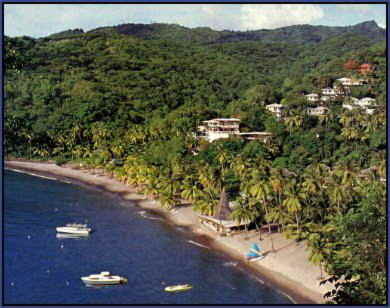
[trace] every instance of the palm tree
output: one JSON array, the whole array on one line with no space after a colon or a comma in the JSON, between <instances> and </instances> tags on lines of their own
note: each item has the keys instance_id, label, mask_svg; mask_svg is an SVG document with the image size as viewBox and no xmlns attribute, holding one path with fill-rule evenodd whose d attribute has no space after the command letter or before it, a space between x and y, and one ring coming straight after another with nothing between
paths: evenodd
<instances>
[{"instance_id":1,"label":"palm tree","mask_svg":"<svg viewBox=\"0 0 390 308\"><path fill-rule=\"evenodd\" d=\"M197 186L200 184L196 181L196 177L193 175L190 175L186 176L182 184L181 188L182 192L181 193L181 197L192 202L199 199L201 195L201 189Z\"/></svg>"},{"instance_id":2,"label":"palm tree","mask_svg":"<svg viewBox=\"0 0 390 308\"><path fill-rule=\"evenodd\" d=\"M308 242L310 249L310 254L309 259L313 264L321 266L320 267L320 277L318 277L322 280L324 279L323 274L323 264L325 260L325 255L328 251L328 249L326 249L326 245L322 238L321 237L321 233L319 229L319 232L314 233L314 232L310 234L308 238Z\"/></svg>"},{"instance_id":3,"label":"palm tree","mask_svg":"<svg viewBox=\"0 0 390 308\"><path fill-rule=\"evenodd\" d=\"M301 192L299 187L295 180L293 180L288 183L286 188L284 192L285 197L282 203L287 209L288 213L296 217L295 218L296 227L298 235L300 234L300 226L301 216L300 214L302 209L303 203L302 204L303 198L304 200L306 196L304 192Z\"/></svg>"},{"instance_id":4,"label":"palm tree","mask_svg":"<svg viewBox=\"0 0 390 308\"><path fill-rule=\"evenodd\" d=\"M253 221L256 217L256 216L253 210L251 209L246 205L240 202L234 207L234 208L231 214L231 218L236 221L240 223L245 223L245 231L247 231L247 223Z\"/></svg>"}]
</instances>

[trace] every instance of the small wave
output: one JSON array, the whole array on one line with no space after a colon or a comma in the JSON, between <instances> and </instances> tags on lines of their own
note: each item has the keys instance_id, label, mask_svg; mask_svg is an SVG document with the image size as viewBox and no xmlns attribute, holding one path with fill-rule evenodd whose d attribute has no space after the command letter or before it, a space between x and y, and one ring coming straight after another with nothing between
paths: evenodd
<instances>
[{"instance_id":1,"label":"small wave","mask_svg":"<svg viewBox=\"0 0 390 308\"><path fill-rule=\"evenodd\" d=\"M208 249L210 248L200 243L190 240L188 241L187 242L197 246L202 247Z\"/></svg>"},{"instance_id":2,"label":"small wave","mask_svg":"<svg viewBox=\"0 0 390 308\"><path fill-rule=\"evenodd\" d=\"M53 180L57 180L57 178L45 176L30 172L19 170L11 168L6 168L9 170L16 172L30 175L46 179Z\"/></svg>"},{"instance_id":3,"label":"small wave","mask_svg":"<svg viewBox=\"0 0 390 308\"><path fill-rule=\"evenodd\" d=\"M158 220L162 221L164 219L157 217L153 217L145 214L148 212L144 211L139 211L141 212L137 212L139 213L141 217L152 220Z\"/></svg>"},{"instance_id":4,"label":"small wave","mask_svg":"<svg viewBox=\"0 0 390 308\"><path fill-rule=\"evenodd\" d=\"M61 182L69 184L74 184L70 181L64 180L58 180Z\"/></svg>"},{"instance_id":5,"label":"small wave","mask_svg":"<svg viewBox=\"0 0 390 308\"><path fill-rule=\"evenodd\" d=\"M262 284L264 284L264 281L261 279L257 277L255 277L256 280Z\"/></svg>"},{"instance_id":6,"label":"small wave","mask_svg":"<svg viewBox=\"0 0 390 308\"><path fill-rule=\"evenodd\" d=\"M234 266L234 267L238 265L238 262L228 261L230 262L227 262L223 263L223 266L228 266L226 267Z\"/></svg>"},{"instance_id":7,"label":"small wave","mask_svg":"<svg viewBox=\"0 0 390 308\"><path fill-rule=\"evenodd\" d=\"M289 299L293 304L297 304L297 302L290 296L284 292L278 289L276 289L277 292L282 295Z\"/></svg>"}]
</instances>

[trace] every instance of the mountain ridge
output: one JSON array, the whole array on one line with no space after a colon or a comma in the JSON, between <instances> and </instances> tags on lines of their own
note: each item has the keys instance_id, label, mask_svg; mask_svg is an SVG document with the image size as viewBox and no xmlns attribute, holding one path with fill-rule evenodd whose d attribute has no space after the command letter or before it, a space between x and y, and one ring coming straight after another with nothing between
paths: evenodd
<instances>
[{"instance_id":1,"label":"mountain ridge","mask_svg":"<svg viewBox=\"0 0 390 308\"><path fill-rule=\"evenodd\" d=\"M67 30L51 34L45 38L54 39L68 38L85 34L115 33L134 36L138 38L147 40L156 39L176 41L203 44L214 44L230 42L251 41L259 41L267 43L278 42L282 40L289 43L319 43L331 37L345 34L360 35L371 42L377 42L386 39L386 30L379 27L374 20L371 20L349 26L331 26L300 24L274 29L263 29L246 31L214 30L208 27L202 27L190 28L175 24L155 23L151 24L131 23L110 26L100 27L87 31L81 29Z\"/></svg>"}]
</instances>

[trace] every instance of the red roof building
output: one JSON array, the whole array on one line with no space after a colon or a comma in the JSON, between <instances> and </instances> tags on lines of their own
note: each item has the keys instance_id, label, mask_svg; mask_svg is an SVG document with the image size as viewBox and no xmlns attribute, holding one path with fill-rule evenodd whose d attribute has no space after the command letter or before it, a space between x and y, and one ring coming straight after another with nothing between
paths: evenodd
<instances>
[{"instance_id":1,"label":"red roof building","mask_svg":"<svg viewBox=\"0 0 390 308\"><path fill-rule=\"evenodd\" d=\"M365 64L361 64L358 69L359 73L363 74L367 74L372 72L374 69L373 65L368 63L363 63Z\"/></svg>"}]
</instances>

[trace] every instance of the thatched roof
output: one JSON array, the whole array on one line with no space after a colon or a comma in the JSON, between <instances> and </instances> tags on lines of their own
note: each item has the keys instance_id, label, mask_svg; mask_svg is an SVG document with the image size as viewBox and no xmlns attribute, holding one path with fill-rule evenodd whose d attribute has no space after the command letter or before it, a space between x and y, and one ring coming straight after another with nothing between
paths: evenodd
<instances>
[{"instance_id":1,"label":"thatched roof","mask_svg":"<svg viewBox=\"0 0 390 308\"><path fill-rule=\"evenodd\" d=\"M229 206L228 194L223 190L221 193L221 197L217 208L215 213L214 218L222 220L229 220L231 219L230 215L232 211L231 210Z\"/></svg>"}]
</instances>

